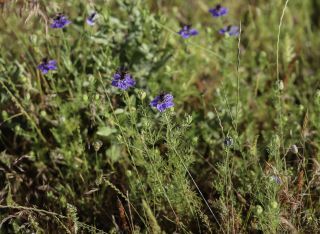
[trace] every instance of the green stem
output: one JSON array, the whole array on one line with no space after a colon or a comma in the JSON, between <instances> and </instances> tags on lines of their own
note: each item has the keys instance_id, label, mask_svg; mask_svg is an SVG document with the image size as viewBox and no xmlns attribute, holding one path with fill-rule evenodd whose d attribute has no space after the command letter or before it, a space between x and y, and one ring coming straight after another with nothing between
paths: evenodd
<instances>
[{"instance_id":1,"label":"green stem","mask_svg":"<svg viewBox=\"0 0 320 234\"><path fill-rule=\"evenodd\" d=\"M0 82L1 86L2 85L13 101L30 122L33 127L34 127L40 138L43 142L47 143L47 141L43 135L40 129L37 125L35 121L32 118L25 110L22 105L19 101L14 95L8 88L1 79Z\"/></svg>"}]
</instances>

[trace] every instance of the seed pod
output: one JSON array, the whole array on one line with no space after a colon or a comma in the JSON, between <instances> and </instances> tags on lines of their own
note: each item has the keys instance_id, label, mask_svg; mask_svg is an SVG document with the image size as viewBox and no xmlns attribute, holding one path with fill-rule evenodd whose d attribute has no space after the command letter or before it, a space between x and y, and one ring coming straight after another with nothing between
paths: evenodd
<instances>
[{"instance_id":1,"label":"seed pod","mask_svg":"<svg viewBox=\"0 0 320 234\"><path fill-rule=\"evenodd\" d=\"M284 88L284 84L282 80L280 80L278 84L278 87L281 92Z\"/></svg>"},{"instance_id":2,"label":"seed pod","mask_svg":"<svg viewBox=\"0 0 320 234\"><path fill-rule=\"evenodd\" d=\"M144 100L145 99L147 94L145 93L147 92L142 91L138 91L138 97L142 100Z\"/></svg>"},{"instance_id":3,"label":"seed pod","mask_svg":"<svg viewBox=\"0 0 320 234\"><path fill-rule=\"evenodd\" d=\"M290 149L292 153L297 154L298 154L298 147L294 144L293 144Z\"/></svg>"},{"instance_id":4,"label":"seed pod","mask_svg":"<svg viewBox=\"0 0 320 234\"><path fill-rule=\"evenodd\" d=\"M224 145L227 147L231 147L233 144L233 138L228 136L227 136L224 141Z\"/></svg>"},{"instance_id":5,"label":"seed pod","mask_svg":"<svg viewBox=\"0 0 320 234\"><path fill-rule=\"evenodd\" d=\"M271 207L274 209L277 209L278 207L278 203L276 201L272 201L271 203Z\"/></svg>"},{"instance_id":6,"label":"seed pod","mask_svg":"<svg viewBox=\"0 0 320 234\"><path fill-rule=\"evenodd\" d=\"M94 142L93 145L95 151L98 152L102 146L103 145L102 141L98 140Z\"/></svg>"},{"instance_id":7,"label":"seed pod","mask_svg":"<svg viewBox=\"0 0 320 234\"><path fill-rule=\"evenodd\" d=\"M257 215L261 215L263 211L263 210L262 206L258 205L257 205L255 209Z\"/></svg>"}]
</instances>

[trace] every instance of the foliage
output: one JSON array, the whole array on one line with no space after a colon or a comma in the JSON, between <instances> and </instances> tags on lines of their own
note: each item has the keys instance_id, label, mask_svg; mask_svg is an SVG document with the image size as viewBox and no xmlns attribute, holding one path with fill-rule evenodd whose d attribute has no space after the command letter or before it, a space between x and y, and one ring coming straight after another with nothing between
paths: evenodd
<instances>
[{"instance_id":1,"label":"foliage","mask_svg":"<svg viewBox=\"0 0 320 234\"><path fill-rule=\"evenodd\" d=\"M139 0L77 1L39 1L3 1L0 23L0 69L0 233L222 233L236 233L319 232L320 212L319 192L320 166L320 94L318 56L320 25L318 2L290 0L285 9L285 0L227 1L221 3L230 10L227 15L214 19L208 10L216 4L208 0L143 1ZM112 77L120 67L126 67L136 82L136 86L125 91L111 85ZM148 104L163 91L173 95L175 106L160 113ZM49 18L59 12L63 12L73 22L63 29L50 28ZM45 57L57 60L57 69L44 75L37 67ZM199 33L184 40L179 34L180 24L191 24ZM220 35L219 30L228 25L238 25L242 29L239 37ZM94 9L99 15L94 26L86 25L86 18Z\"/></svg>"}]
</instances>

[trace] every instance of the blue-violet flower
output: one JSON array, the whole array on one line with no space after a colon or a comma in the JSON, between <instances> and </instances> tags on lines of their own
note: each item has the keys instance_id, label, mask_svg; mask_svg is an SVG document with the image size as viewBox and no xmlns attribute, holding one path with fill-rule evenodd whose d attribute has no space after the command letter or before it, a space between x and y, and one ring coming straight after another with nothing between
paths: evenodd
<instances>
[{"instance_id":1,"label":"blue-violet flower","mask_svg":"<svg viewBox=\"0 0 320 234\"><path fill-rule=\"evenodd\" d=\"M91 26L95 25L95 23L98 17L98 14L95 12L94 12L90 14L86 20L87 24Z\"/></svg>"},{"instance_id":2,"label":"blue-violet flower","mask_svg":"<svg viewBox=\"0 0 320 234\"><path fill-rule=\"evenodd\" d=\"M67 19L69 18L61 13L60 13L53 19L53 23L49 26L52 28L63 28L67 26L67 25L71 23L71 21Z\"/></svg>"},{"instance_id":3,"label":"blue-violet flower","mask_svg":"<svg viewBox=\"0 0 320 234\"><path fill-rule=\"evenodd\" d=\"M234 26L228 25L230 26L227 26L219 30L219 33L223 35L228 34L230 36L238 36L239 34L239 28L238 26Z\"/></svg>"},{"instance_id":4,"label":"blue-violet flower","mask_svg":"<svg viewBox=\"0 0 320 234\"><path fill-rule=\"evenodd\" d=\"M226 15L228 13L228 9L224 7L223 7L219 4L217 5L215 6L217 7L209 9L209 11L212 15L212 16L217 18L218 17Z\"/></svg>"},{"instance_id":5,"label":"blue-violet flower","mask_svg":"<svg viewBox=\"0 0 320 234\"><path fill-rule=\"evenodd\" d=\"M49 60L46 58L44 58L41 63L42 64L39 64L37 68L44 74L46 74L51 70L56 70L57 68L57 62L54 60Z\"/></svg>"},{"instance_id":6,"label":"blue-violet flower","mask_svg":"<svg viewBox=\"0 0 320 234\"><path fill-rule=\"evenodd\" d=\"M161 94L154 98L150 103L151 106L154 107L155 107L161 112L165 111L165 109L169 108L174 106L173 99L173 95L166 93L161 93Z\"/></svg>"},{"instance_id":7,"label":"blue-violet flower","mask_svg":"<svg viewBox=\"0 0 320 234\"><path fill-rule=\"evenodd\" d=\"M131 75L125 71L121 69L115 73L113 77L113 79L111 85L115 87L117 87L122 90L126 90L131 87L133 87L136 83L132 76L133 75Z\"/></svg>"},{"instance_id":8,"label":"blue-violet flower","mask_svg":"<svg viewBox=\"0 0 320 234\"><path fill-rule=\"evenodd\" d=\"M192 36L198 35L198 31L195 29L191 29L191 26L190 25L186 25L177 33L179 34L185 39L186 39Z\"/></svg>"}]
</instances>

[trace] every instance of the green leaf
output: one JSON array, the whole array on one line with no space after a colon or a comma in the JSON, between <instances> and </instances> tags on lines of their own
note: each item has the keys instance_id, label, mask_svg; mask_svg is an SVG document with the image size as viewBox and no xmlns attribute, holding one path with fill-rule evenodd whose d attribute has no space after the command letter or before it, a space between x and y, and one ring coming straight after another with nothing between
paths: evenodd
<instances>
[{"instance_id":1,"label":"green leaf","mask_svg":"<svg viewBox=\"0 0 320 234\"><path fill-rule=\"evenodd\" d=\"M114 162L115 162L119 160L121 156L121 147L117 145L112 145L106 152L106 153L113 163Z\"/></svg>"},{"instance_id":2,"label":"green leaf","mask_svg":"<svg viewBox=\"0 0 320 234\"><path fill-rule=\"evenodd\" d=\"M107 137L112 134L118 131L114 128L113 128L106 126L102 126L104 127L100 127L97 132L97 135L105 137Z\"/></svg>"}]
</instances>

